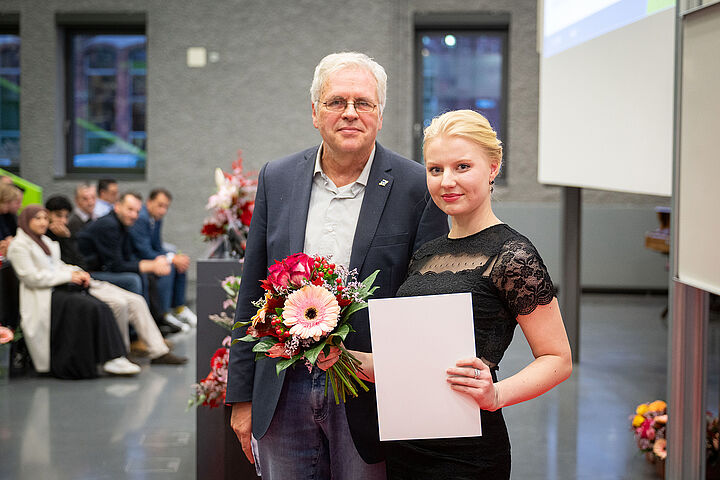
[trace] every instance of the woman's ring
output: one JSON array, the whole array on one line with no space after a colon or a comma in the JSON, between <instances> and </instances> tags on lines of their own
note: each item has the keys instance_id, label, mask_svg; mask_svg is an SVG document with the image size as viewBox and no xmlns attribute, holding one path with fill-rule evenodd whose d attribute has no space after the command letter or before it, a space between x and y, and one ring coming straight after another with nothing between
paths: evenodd
<instances>
[{"instance_id":1,"label":"woman's ring","mask_svg":"<svg viewBox=\"0 0 720 480\"><path fill-rule=\"evenodd\" d=\"M479 379L479 377L480 371L476 368L474 368L474 379Z\"/></svg>"}]
</instances>

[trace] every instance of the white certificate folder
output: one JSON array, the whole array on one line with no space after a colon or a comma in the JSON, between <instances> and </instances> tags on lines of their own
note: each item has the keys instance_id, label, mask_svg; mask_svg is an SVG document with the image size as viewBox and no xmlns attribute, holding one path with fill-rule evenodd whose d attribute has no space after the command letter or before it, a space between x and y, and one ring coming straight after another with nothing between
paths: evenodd
<instances>
[{"instance_id":1,"label":"white certificate folder","mask_svg":"<svg viewBox=\"0 0 720 480\"><path fill-rule=\"evenodd\" d=\"M471 293L453 294L369 300L369 313L377 398L380 440L398 440L481 436L480 410L470 396L451 390L445 371L461 359L475 356L475 349Z\"/></svg>"}]
</instances>

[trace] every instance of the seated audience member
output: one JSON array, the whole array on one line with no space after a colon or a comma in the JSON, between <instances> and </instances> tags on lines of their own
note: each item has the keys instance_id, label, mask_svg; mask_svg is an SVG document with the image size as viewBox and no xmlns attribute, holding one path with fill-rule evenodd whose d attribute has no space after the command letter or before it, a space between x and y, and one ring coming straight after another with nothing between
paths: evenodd
<instances>
[{"instance_id":1,"label":"seated audience member","mask_svg":"<svg viewBox=\"0 0 720 480\"><path fill-rule=\"evenodd\" d=\"M102 179L98 181L97 188L97 199L94 208L94 212L95 218L103 217L112 211L118 197L118 184L116 180L112 179Z\"/></svg>"},{"instance_id":2,"label":"seated audience member","mask_svg":"<svg viewBox=\"0 0 720 480\"><path fill-rule=\"evenodd\" d=\"M84 183L77 186L75 190L75 206L68 220L68 228L73 236L81 230L89 223L97 218L94 213L96 201L96 191L94 187L88 183Z\"/></svg>"},{"instance_id":3,"label":"seated audience member","mask_svg":"<svg viewBox=\"0 0 720 480\"><path fill-rule=\"evenodd\" d=\"M17 214L22 202L22 191L13 184L8 184L4 182L0 184L0 255L5 255L12 239L15 235L18 226L17 219Z\"/></svg>"},{"instance_id":4,"label":"seated audience member","mask_svg":"<svg viewBox=\"0 0 720 480\"><path fill-rule=\"evenodd\" d=\"M153 259L161 257L166 257L171 266L171 274L156 278L156 286L161 302L160 307L170 324L173 317L192 326L196 325L198 317L185 305L186 285L186 272L190 264L190 258L186 255L174 252L174 248L163 243L162 234L162 222L169 209L172 199L170 192L162 188L152 190L135 223L129 230L135 253L142 259Z\"/></svg>"},{"instance_id":5,"label":"seated audience member","mask_svg":"<svg viewBox=\"0 0 720 480\"><path fill-rule=\"evenodd\" d=\"M151 260L145 259L138 259L133 250L132 243L128 230L137 220L142 204L141 196L137 193L129 192L123 194L115 204L113 211L91 223L77 234L78 245L81 252L86 258L91 259L90 268L93 278L107 281L138 294L143 294L143 286L140 274L153 274L159 276L169 275L172 270L166 257L159 257ZM167 325L162 318L154 315L156 321L160 327ZM181 329L176 326L172 326L175 333Z\"/></svg>"},{"instance_id":6,"label":"seated audience member","mask_svg":"<svg viewBox=\"0 0 720 480\"><path fill-rule=\"evenodd\" d=\"M114 314L122 335L126 348L130 348L130 344L128 324L132 325L137 333L138 337L146 346L146 353L154 364L181 364L186 363L187 359L173 355L166 344L161 333L150 312L144 297L121 288L107 282L91 279L89 286L89 293L110 306ZM46 202L46 208L49 212L50 224L46 235L52 240L59 243L61 259L66 264L77 266L83 270L87 268L84 258L77 248L76 240L71 234L67 226L68 216L72 206L69 199L60 195L56 195L49 198Z\"/></svg>"},{"instance_id":7,"label":"seated audience member","mask_svg":"<svg viewBox=\"0 0 720 480\"><path fill-rule=\"evenodd\" d=\"M41 205L28 205L20 215L17 233L8 250L8 256L20 281L20 301L21 325L26 343L36 370L42 373L49 372L60 378L76 379L97 377L98 364L108 373L122 375L134 375L141 371L139 366L127 360L123 340L110 308L104 303L87 293L86 289L90 281L89 274L61 261L59 245L45 236L49 221L48 213Z\"/></svg>"}]
</instances>

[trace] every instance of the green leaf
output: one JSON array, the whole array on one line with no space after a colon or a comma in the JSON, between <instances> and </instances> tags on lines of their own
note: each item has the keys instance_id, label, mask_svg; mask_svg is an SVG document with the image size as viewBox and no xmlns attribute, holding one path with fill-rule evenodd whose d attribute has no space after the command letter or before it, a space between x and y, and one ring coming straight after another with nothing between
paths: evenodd
<instances>
[{"instance_id":1,"label":"green leaf","mask_svg":"<svg viewBox=\"0 0 720 480\"><path fill-rule=\"evenodd\" d=\"M346 308L345 313L344 311L341 323L342 322L346 321L350 316L351 315L357 311L367 308L367 303L363 302L362 303L356 302L354 302Z\"/></svg>"},{"instance_id":2,"label":"green leaf","mask_svg":"<svg viewBox=\"0 0 720 480\"><path fill-rule=\"evenodd\" d=\"M249 342L254 342L258 341L258 338L249 334L239 339L235 339L238 341Z\"/></svg>"},{"instance_id":3,"label":"green leaf","mask_svg":"<svg viewBox=\"0 0 720 480\"><path fill-rule=\"evenodd\" d=\"M305 352L305 357L310 363L314 365L320 353L323 349L326 344L325 342L320 342L315 346Z\"/></svg>"},{"instance_id":4,"label":"green leaf","mask_svg":"<svg viewBox=\"0 0 720 480\"><path fill-rule=\"evenodd\" d=\"M302 356L303 355L299 354L289 358L285 358L279 361L276 365L276 371L277 375L279 375L281 371L282 371L289 367L302 357Z\"/></svg>"},{"instance_id":5,"label":"green leaf","mask_svg":"<svg viewBox=\"0 0 720 480\"><path fill-rule=\"evenodd\" d=\"M267 355L263 352L258 352L257 354L256 352L255 360L256 362L262 358L265 358L266 356Z\"/></svg>"},{"instance_id":6,"label":"green leaf","mask_svg":"<svg viewBox=\"0 0 720 480\"><path fill-rule=\"evenodd\" d=\"M271 347L277 343L276 339L266 337L261 340L253 347L252 352L267 352Z\"/></svg>"},{"instance_id":7,"label":"green leaf","mask_svg":"<svg viewBox=\"0 0 720 480\"><path fill-rule=\"evenodd\" d=\"M363 298L367 298L369 296L374 292L377 287L371 288L376 278L380 271L379 269L374 272L364 280L361 283L362 287L358 290Z\"/></svg>"},{"instance_id":8,"label":"green leaf","mask_svg":"<svg viewBox=\"0 0 720 480\"><path fill-rule=\"evenodd\" d=\"M235 323L234 323L232 327L233 330L250 324L252 322L250 321L245 322L239 321Z\"/></svg>"},{"instance_id":9,"label":"green leaf","mask_svg":"<svg viewBox=\"0 0 720 480\"><path fill-rule=\"evenodd\" d=\"M351 329L350 325L346 324L344 324L336 330L336 332L332 335L338 337L343 340L345 340L346 336L350 333Z\"/></svg>"}]
</instances>

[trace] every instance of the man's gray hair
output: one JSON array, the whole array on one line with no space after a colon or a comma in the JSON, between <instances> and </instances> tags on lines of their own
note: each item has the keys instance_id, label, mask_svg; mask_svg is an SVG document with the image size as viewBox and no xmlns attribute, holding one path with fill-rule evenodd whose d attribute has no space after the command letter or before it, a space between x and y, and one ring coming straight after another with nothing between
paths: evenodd
<instances>
[{"instance_id":1,"label":"man's gray hair","mask_svg":"<svg viewBox=\"0 0 720 480\"><path fill-rule=\"evenodd\" d=\"M95 190L96 188L95 186L88 182L81 182L76 186L75 191L75 193L76 199L82 190L88 189L92 189Z\"/></svg>"},{"instance_id":2,"label":"man's gray hair","mask_svg":"<svg viewBox=\"0 0 720 480\"><path fill-rule=\"evenodd\" d=\"M321 91L330 75L335 72L348 68L357 68L365 70L371 73L376 78L379 116L381 116L385 106L387 85L387 75L383 67L368 56L362 53L354 52L341 52L328 55L322 59L315 69L314 75L310 90L311 99L317 111L319 104Z\"/></svg>"}]
</instances>

